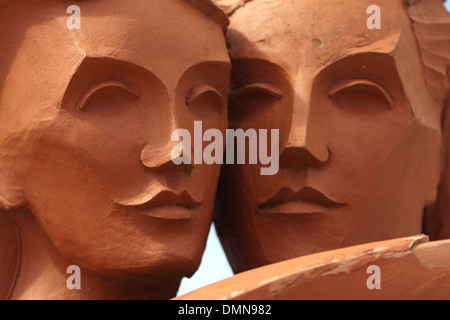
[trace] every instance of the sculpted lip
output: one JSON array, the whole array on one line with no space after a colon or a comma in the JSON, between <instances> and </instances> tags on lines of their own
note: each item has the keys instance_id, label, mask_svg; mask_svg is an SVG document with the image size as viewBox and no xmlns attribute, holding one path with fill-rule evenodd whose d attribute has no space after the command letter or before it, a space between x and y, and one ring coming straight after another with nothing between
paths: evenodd
<instances>
[{"instance_id":1,"label":"sculpted lip","mask_svg":"<svg viewBox=\"0 0 450 320\"><path fill-rule=\"evenodd\" d=\"M142 204L136 205L124 206L128 209L132 209L135 213L165 220L187 220L192 219L193 211L201 206L202 202L195 201L186 190L178 194L171 191L162 191L148 201Z\"/></svg>"},{"instance_id":2,"label":"sculpted lip","mask_svg":"<svg viewBox=\"0 0 450 320\"><path fill-rule=\"evenodd\" d=\"M332 200L321 192L311 187L305 187L298 191L294 191L288 187L284 187L276 194L267 201L257 207L261 213L284 214L298 214L319 212L322 209L334 209L346 206L349 204L341 203Z\"/></svg>"}]
</instances>

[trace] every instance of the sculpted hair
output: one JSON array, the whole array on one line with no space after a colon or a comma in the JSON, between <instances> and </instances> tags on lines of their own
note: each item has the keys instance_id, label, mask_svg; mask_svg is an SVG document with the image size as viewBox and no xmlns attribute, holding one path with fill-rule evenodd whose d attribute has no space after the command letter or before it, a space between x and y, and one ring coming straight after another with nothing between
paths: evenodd
<instances>
[{"instance_id":1,"label":"sculpted hair","mask_svg":"<svg viewBox=\"0 0 450 320\"><path fill-rule=\"evenodd\" d=\"M446 9L442 0L409 0L404 2L404 5L412 22L422 57L425 73L425 79L428 90L432 97L441 101L448 98L450 87L450 14Z\"/></svg>"},{"instance_id":2,"label":"sculpted hair","mask_svg":"<svg viewBox=\"0 0 450 320\"><path fill-rule=\"evenodd\" d=\"M209 18L221 26L225 30L229 23L228 16L214 0L181 0L193 5L198 9L205 14L205 16ZM25 4L29 4L31 1L29 0L0 0L0 12L3 8L7 8L12 3L17 3L21 1ZM66 1L70 4L74 4L73 1ZM77 2L82 2L88 0L77 0Z\"/></svg>"}]
</instances>

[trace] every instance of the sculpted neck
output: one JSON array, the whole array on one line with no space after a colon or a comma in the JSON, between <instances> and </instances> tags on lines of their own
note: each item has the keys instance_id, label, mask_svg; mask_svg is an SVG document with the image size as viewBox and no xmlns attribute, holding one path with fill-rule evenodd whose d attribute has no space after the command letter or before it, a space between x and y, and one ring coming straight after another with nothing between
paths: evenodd
<instances>
[{"instance_id":1,"label":"sculpted neck","mask_svg":"<svg viewBox=\"0 0 450 320\"><path fill-rule=\"evenodd\" d=\"M81 268L80 279L81 289L69 289L67 285L69 277L75 274L67 272L68 267L74 265L59 252L39 226L32 214L20 213L12 217L19 227L21 242L21 256L19 274L11 299L16 300L43 300L52 299L61 300L92 300L96 299L107 300L112 299L116 300L127 299L169 299L175 297L179 284L179 280L159 287L153 286L139 286L100 277ZM70 281L73 285L76 282Z\"/></svg>"}]
</instances>

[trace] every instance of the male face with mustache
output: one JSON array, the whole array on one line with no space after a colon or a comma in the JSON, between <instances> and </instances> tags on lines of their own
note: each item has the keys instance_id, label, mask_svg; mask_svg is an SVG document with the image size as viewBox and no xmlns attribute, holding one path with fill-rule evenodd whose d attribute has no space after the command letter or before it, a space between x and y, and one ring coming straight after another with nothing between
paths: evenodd
<instances>
[{"instance_id":1,"label":"male face with mustache","mask_svg":"<svg viewBox=\"0 0 450 320\"><path fill-rule=\"evenodd\" d=\"M421 57L409 16L400 1L377 1L382 11L382 29L368 30L366 9L373 2L357 0L334 2L312 0L275 1L250 1L233 13L227 35L233 64L232 91L229 107L230 128L280 129L280 172L274 176L260 176L258 165L225 166L221 179L215 223L229 260L236 273L263 265L317 252L369 242L413 235L421 233L424 208L434 202L441 166L441 123L442 103L431 97L425 84Z\"/></svg>"}]
</instances>

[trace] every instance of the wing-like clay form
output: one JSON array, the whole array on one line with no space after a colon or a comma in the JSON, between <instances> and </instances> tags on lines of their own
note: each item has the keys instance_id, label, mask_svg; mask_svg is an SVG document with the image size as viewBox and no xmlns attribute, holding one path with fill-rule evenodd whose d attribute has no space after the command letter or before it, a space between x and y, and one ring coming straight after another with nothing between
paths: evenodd
<instances>
[{"instance_id":1,"label":"wing-like clay form","mask_svg":"<svg viewBox=\"0 0 450 320\"><path fill-rule=\"evenodd\" d=\"M445 9L444 11L442 2L436 1L421 1L417 4L411 5L408 10L418 42L419 42L425 68L426 81L429 92L437 99L441 100L448 97L450 86L450 15Z\"/></svg>"},{"instance_id":2,"label":"wing-like clay form","mask_svg":"<svg viewBox=\"0 0 450 320\"><path fill-rule=\"evenodd\" d=\"M429 242L425 235L416 236L362 245L315 254L251 270L177 298L177 300L265 300L354 299L450 299L450 240L434 242ZM367 273L369 266L379 266L379 272L381 289L369 289L367 283L374 272Z\"/></svg>"}]
</instances>

